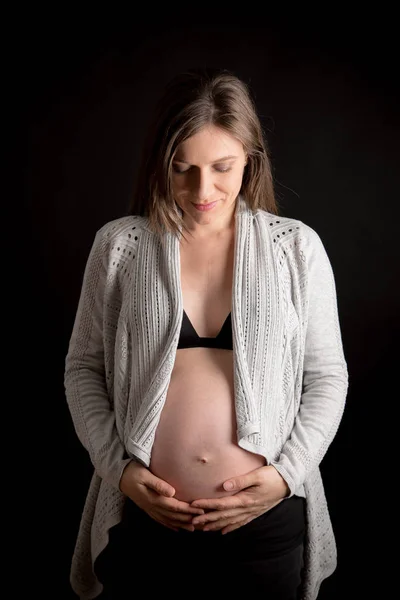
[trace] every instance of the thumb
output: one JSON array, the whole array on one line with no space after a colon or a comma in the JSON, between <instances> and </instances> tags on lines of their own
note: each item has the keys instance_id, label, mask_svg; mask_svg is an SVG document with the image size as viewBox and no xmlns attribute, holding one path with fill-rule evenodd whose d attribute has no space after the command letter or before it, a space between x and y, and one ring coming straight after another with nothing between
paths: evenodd
<instances>
[{"instance_id":1,"label":"thumb","mask_svg":"<svg viewBox=\"0 0 400 600\"><path fill-rule=\"evenodd\" d=\"M175 494L175 489L165 481L151 474L150 478L146 482L146 486L152 489L161 495L168 497L173 497Z\"/></svg>"},{"instance_id":2,"label":"thumb","mask_svg":"<svg viewBox=\"0 0 400 600\"><path fill-rule=\"evenodd\" d=\"M244 475L232 478L224 482L223 487L226 491L236 491L241 490L256 484L256 479L253 473L249 473Z\"/></svg>"}]
</instances>

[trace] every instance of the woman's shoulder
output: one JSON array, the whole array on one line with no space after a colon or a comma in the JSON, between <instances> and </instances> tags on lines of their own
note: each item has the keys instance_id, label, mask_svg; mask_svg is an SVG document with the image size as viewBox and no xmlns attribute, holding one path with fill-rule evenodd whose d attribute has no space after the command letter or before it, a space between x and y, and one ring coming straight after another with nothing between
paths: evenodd
<instances>
[{"instance_id":1,"label":"woman's shoulder","mask_svg":"<svg viewBox=\"0 0 400 600\"><path fill-rule=\"evenodd\" d=\"M140 215L127 215L109 221L103 224L97 231L97 235L102 238L110 241L114 240L123 239L135 240L143 230L149 230L148 218Z\"/></svg>"},{"instance_id":2,"label":"woman's shoulder","mask_svg":"<svg viewBox=\"0 0 400 600\"><path fill-rule=\"evenodd\" d=\"M297 238L300 242L301 240L311 243L318 243L319 236L316 230L308 224L300 219L288 216L277 215L263 210L258 210L255 214L256 217L263 220L267 225L276 242L284 243L286 239L290 239Z\"/></svg>"}]
</instances>

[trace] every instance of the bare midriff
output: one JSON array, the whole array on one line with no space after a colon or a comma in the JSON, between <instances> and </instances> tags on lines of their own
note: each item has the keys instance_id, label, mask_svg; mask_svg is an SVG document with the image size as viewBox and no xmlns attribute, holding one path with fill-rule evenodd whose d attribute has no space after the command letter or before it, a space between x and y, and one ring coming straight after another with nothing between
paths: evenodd
<instances>
[{"instance_id":1,"label":"bare midriff","mask_svg":"<svg viewBox=\"0 0 400 600\"><path fill-rule=\"evenodd\" d=\"M175 488L175 497L181 501L191 502L197 499L207 499L231 495L236 492L225 491L222 484L230 478L247 473L265 465L265 457L242 448L238 446L234 391L233 364L233 350L205 347L178 348L166 398L155 436L151 457L150 470ZM200 337L216 337L231 309L234 255L234 229L229 229L223 235L188 244L182 243L180 248L181 278L183 305L195 330Z\"/></svg>"},{"instance_id":2,"label":"bare midriff","mask_svg":"<svg viewBox=\"0 0 400 600\"><path fill-rule=\"evenodd\" d=\"M266 464L264 457L239 447L237 441L233 383L233 355L232 350L198 347L196 348L178 349L166 400L156 432L152 451L150 469L153 473L173 486L176 490L175 497L180 500L191 502L196 499L221 497L233 494L224 490L222 486L227 479L249 472Z\"/></svg>"}]
</instances>

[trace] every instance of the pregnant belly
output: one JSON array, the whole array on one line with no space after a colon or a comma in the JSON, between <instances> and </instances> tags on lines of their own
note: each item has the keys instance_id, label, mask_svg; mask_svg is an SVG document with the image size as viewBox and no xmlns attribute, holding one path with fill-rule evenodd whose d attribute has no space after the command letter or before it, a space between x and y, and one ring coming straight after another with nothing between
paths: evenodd
<instances>
[{"instance_id":1,"label":"pregnant belly","mask_svg":"<svg viewBox=\"0 0 400 600\"><path fill-rule=\"evenodd\" d=\"M150 470L157 476L171 484L176 490L175 497L180 500L190 502L196 499L227 496L233 494L223 489L222 485L228 478L247 473L266 464L264 457L240 448L237 443L233 388L232 359L232 351L204 348L193 348L178 350L166 400L156 432L151 457Z\"/></svg>"}]
</instances>

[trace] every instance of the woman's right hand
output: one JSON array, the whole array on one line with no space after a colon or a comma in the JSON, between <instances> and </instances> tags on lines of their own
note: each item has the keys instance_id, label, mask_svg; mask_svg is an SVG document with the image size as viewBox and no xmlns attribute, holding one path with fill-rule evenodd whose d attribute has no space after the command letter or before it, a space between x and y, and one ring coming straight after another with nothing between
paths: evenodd
<instances>
[{"instance_id":1,"label":"woman's right hand","mask_svg":"<svg viewBox=\"0 0 400 600\"><path fill-rule=\"evenodd\" d=\"M120 480L120 489L123 494L127 496L153 519L165 526L176 531L180 528L193 532L195 528L191 523L193 516L199 514L204 514L204 510L199 508L191 507L189 503L180 501L173 497L175 493L175 489L165 481L152 474L148 468L133 460L125 467Z\"/></svg>"}]
</instances>

